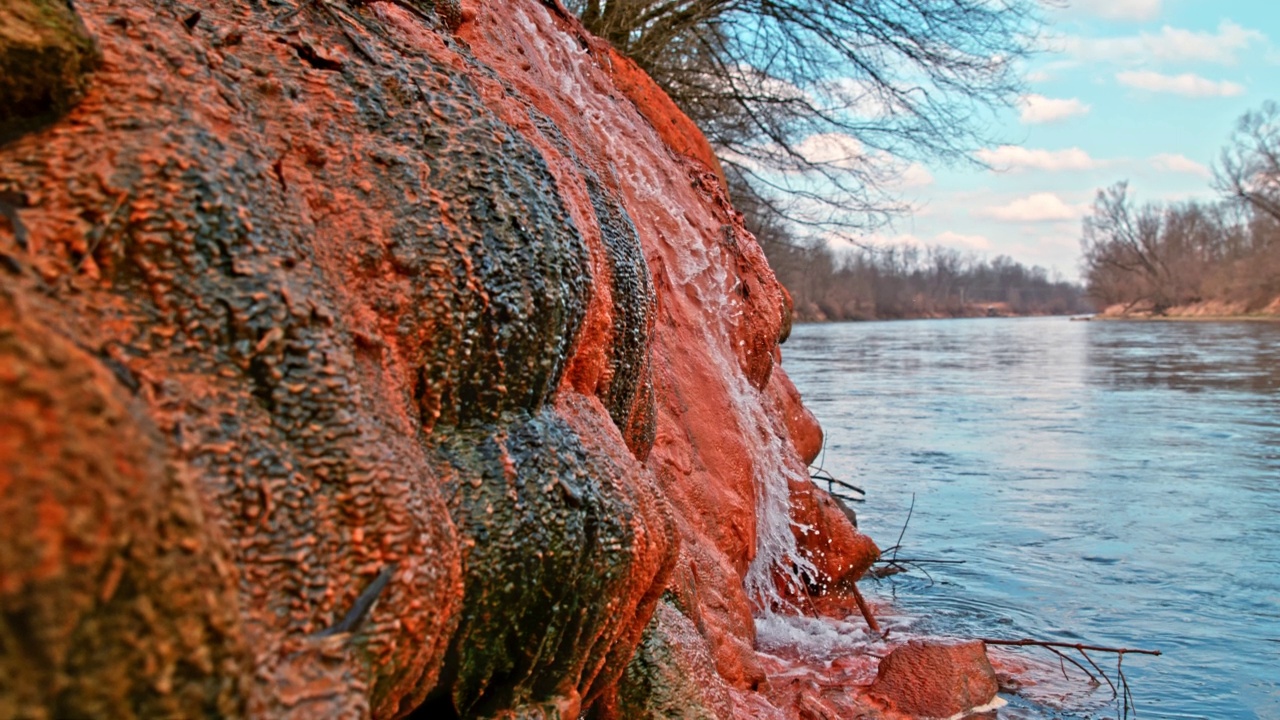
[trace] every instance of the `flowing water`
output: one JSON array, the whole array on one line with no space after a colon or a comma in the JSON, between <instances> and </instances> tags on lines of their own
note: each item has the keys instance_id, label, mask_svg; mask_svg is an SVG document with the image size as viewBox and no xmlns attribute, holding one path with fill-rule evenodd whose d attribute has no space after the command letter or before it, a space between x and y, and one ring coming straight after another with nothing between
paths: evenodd
<instances>
[{"instance_id":1,"label":"flowing water","mask_svg":"<svg viewBox=\"0 0 1280 720\"><path fill-rule=\"evenodd\" d=\"M857 506L861 528L885 547L896 541L914 497L914 510L902 542L901 557L965 560L965 564L925 565L933 582L918 571L862 586L878 601L891 604L919 632L950 636L1021 637L1162 650L1163 657L1126 656L1123 667L1135 698L1138 718L1280 719L1280 324L1069 322L1064 318L884 322L798 326L784 348L784 366L827 431L825 469L867 490L867 503ZM1119 715L1109 690L1074 680L1012 698L1001 718L1099 718ZM1099 664L1113 672L1114 657L1097 656ZM1017 650L1019 655L1048 657L1038 650Z\"/></svg>"}]
</instances>

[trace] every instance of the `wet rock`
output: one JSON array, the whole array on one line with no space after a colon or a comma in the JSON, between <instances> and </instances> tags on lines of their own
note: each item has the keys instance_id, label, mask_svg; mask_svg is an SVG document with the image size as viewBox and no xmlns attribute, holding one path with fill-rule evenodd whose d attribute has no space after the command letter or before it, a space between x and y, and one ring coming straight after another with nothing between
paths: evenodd
<instances>
[{"instance_id":1,"label":"wet rock","mask_svg":"<svg viewBox=\"0 0 1280 720\"><path fill-rule=\"evenodd\" d=\"M531 416L512 417L498 430L438 433L435 450L449 467L443 479L451 493L450 508L463 540L466 593L440 692L447 692L453 708L463 717L491 717L510 711L548 717L575 717L614 644L652 611L652 600L661 590L670 567L670 521L664 510L640 494L653 488L643 469L626 452L612 452L577 435L565 413L580 424L599 422L598 405L580 401ZM431 699L420 717L430 717L444 698Z\"/></svg>"},{"instance_id":2,"label":"wet rock","mask_svg":"<svg viewBox=\"0 0 1280 720\"><path fill-rule=\"evenodd\" d=\"M601 40L591 38L590 42L596 52L604 61L603 65L617 88L628 96L660 136L665 144L674 150L697 160L713 171L722 187L727 187L723 170L709 142L696 126L639 66Z\"/></svg>"},{"instance_id":3,"label":"wet rock","mask_svg":"<svg viewBox=\"0 0 1280 720\"><path fill-rule=\"evenodd\" d=\"M913 640L894 650L881 661L876 679L867 691L868 695L894 711L921 718L948 718L994 701L999 688L995 673L986 655L984 644L979 641L955 642Z\"/></svg>"},{"instance_id":4,"label":"wet rock","mask_svg":"<svg viewBox=\"0 0 1280 720\"><path fill-rule=\"evenodd\" d=\"M50 121L64 113L80 100L88 84L88 75L100 60L94 41L69 3L62 0L11 0L0 6L0 144Z\"/></svg>"},{"instance_id":5,"label":"wet rock","mask_svg":"<svg viewBox=\"0 0 1280 720\"><path fill-rule=\"evenodd\" d=\"M797 546L803 555L810 560L816 572L814 577L809 578L809 592L814 595L845 591L864 574L879 557L879 549L871 539L857 531L841 503L824 491L810 483L794 483L791 488L792 516L796 522L795 533Z\"/></svg>"},{"instance_id":6,"label":"wet rock","mask_svg":"<svg viewBox=\"0 0 1280 720\"><path fill-rule=\"evenodd\" d=\"M858 532L855 513L838 499L809 480L807 472L792 479L789 488L789 504L797 550L813 565L804 589L812 597L834 592L847 592L850 584L856 582L879 556L879 550L870 538ZM806 464L812 464L820 453L823 437L821 428L810 411L803 406L798 391L784 373L774 373L769 382L767 395L774 404L776 414L784 420L792 446ZM796 597L795 601L805 604L807 599Z\"/></svg>"},{"instance_id":7,"label":"wet rock","mask_svg":"<svg viewBox=\"0 0 1280 720\"><path fill-rule=\"evenodd\" d=\"M816 418L808 408L804 406L798 391L785 373L778 373L770 379L769 391L786 423L789 437L800 459L807 465L812 465L819 461L825 440L823 431ZM780 353L777 362L781 362Z\"/></svg>"},{"instance_id":8,"label":"wet rock","mask_svg":"<svg viewBox=\"0 0 1280 720\"><path fill-rule=\"evenodd\" d=\"M101 360L52 330L40 311L41 298L24 298L0 286L0 518L0 700L0 717L230 718L244 714L252 667L234 590L235 572L222 538L209 531L192 477L169 453L141 404Z\"/></svg>"},{"instance_id":9,"label":"wet rock","mask_svg":"<svg viewBox=\"0 0 1280 720\"><path fill-rule=\"evenodd\" d=\"M0 233L3 270L0 468L18 470L0 488L14 526L0 530L1 601L32 637L7 626L0 641L21 649L20 683L0 689L0 714L303 717L574 717L614 703L667 708L692 689L667 671L624 679L642 641L654 668L693 668L711 716L767 706L752 614L770 583L745 584L822 547L835 558L859 542L799 480L818 433L776 364L789 302L727 196L706 142L638 72L613 61L572 19L535 0L494 3L106 0L78 5L104 59L87 99L71 113L0 148L0 191L7 198ZM799 516L831 530L835 545L795 542L789 499L795 491ZM680 605L651 617L667 589Z\"/></svg>"},{"instance_id":10,"label":"wet rock","mask_svg":"<svg viewBox=\"0 0 1280 720\"><path fill-rule=\"evenodd\" d=\"M630 663L617 686L616 695L600 706L595 716L598 720L640 718L687 718L691 720L711 720L732 716L732 703L726 682L716 671L710 648L693 623L670 601L659 604Z\"/></svg>"},{"instance_id":11,"label":"wet rock","mask_svg":"<svg viewBox=\"0 0 1280 720\"><path fill-rule=\"evenodd\" d=\"M464 20L463 11L459 0L434 0L433 7L436 16L446 29L452 32L457 30L461 25Z\"/></svg>"}]
</instances>

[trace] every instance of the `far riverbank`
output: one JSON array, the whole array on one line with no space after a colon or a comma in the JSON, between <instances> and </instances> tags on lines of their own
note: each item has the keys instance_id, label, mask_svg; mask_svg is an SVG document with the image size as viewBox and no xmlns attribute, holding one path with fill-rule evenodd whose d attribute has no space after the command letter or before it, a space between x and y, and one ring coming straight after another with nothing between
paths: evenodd
<instances>
[{"instance_id":1,"label":"far riverbank","mask_svg":"<svg viewBox=\"0 0 1280 720\"><path fill-rule=\"evenodd\" d=\"M898 320L930 320L980 318L1039 317L1064 317L1090 314L1092 310L1085 308L1058 308L1043 312L1031 312L1014 307L1005 302L971 303L961 306L914 311L895 311L878 313L869 307L829 315L813 305L807 308L796 308L793 314L793 324L885 321Z\"/></svg>"},{"instance_id":2,"label":"far riverbank","mask_svg":"<svg viewBox=\"0 0 1280 720\"><path fill-rule=\"evenodd\" d=\"M1150 304L1127 305L1119 304L1109 306L1094 316L1096 319L1107 320L1196 321L1211 322L1218 321L1249 321L1280 322L1280 296L1261 308L1255 306L1251 307L1243 302L1206 301L1167 308L1157 313Z\"/></svg>"}]
</instances>

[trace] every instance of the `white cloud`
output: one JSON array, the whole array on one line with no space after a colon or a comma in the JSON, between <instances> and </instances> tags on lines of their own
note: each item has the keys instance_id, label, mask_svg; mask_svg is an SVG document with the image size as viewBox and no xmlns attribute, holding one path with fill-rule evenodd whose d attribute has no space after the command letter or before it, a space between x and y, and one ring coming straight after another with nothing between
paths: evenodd
<instances>
[{"instance_id":1,"label":"white cloud","mask_svg":"<svg viewBox=\"0 0 1280 720\"><path fill-rule=\"evenodd\" d=\"M929 247L946 247L954 249L970 251L988 251L992 249L992 242L983 235L971 235L948 231L944 231L929 238L910 233L903 233L892 235L873 233L859 238L858 245L884 248L891 247L909 247L923 250ZM838 247L839 243L828 241L834 246Z\"/></svg>"},{"instance_id":2,"label":"white cloud","mask_svg":"<svg viewBox=\"0 0 1280 720\"><path fill-rule=\"evenodd\" d=\"M839 133L821 133L808 136L796 147L797 152L807 161L814 164L831 166L843 169L854 169L865 165L865 154L862 143L850 135Z\"/></svg>"},{"instance_id":3,"label":"white cloud","mask_svg":"<svg viewBox=\"0 0 1280 720\"><path fill-rule=\"evenodd\" d=\"M847 112L855 116L867 118L886 118L896 115L902 111L900 104L891 97L886 97L884 91L868 80L848 77L839 77L820 84L816 96L818 105L826 109L841 112Z\"/></svg>"},{"instance_id":4,"label":"white cloud","mask_svg":"<svg viewBox=\"0 0 1280 720\"><path fill-rule=\"evenodd\" d=\"M797 86L784 80L771 75L749 64L744 64L735 65L730 74L732 79L731 86L743 92L767 97L784 98L790 100L805 100L809 99L806 93ZM721 86L726 89L729 85L725 84Z\"/></svg>"},{"instance_id":5,"label":"white cloud","mask_svg":"<svg viewBox=\"0 0 1280 720\"><path fill-rule=\"evenodd\" d=\"M1025 80L1030 83L1042 83L1052 79L1052 75L1048 71L1042 70L1037 70L1026 73Z\"/></svg>"},{"instance_id":6,"label":"white cloud","mask_svg":"<svg viewBox=\"0 0 1280 720\"><path fill-rule=\"evenodd\" d=\"M975 155L979 160L1002 172L1031 170L1064 171L1086 170L1098 167L1101 163L1093 159L1083 150L1077 147L1054 151L1039 149L1030 149L1017 146L1006 145L995 148L986 148L978 150Z\"/></svg>"},{"instance_id":7,"label":"white cloud","mask_svg":"<svg viewBox=\"0 0 1280 720\"><path fill-rule=\"evenodd\" d=\"M1191 174L1206 178L1212 177L1212 172L1207 166L1180 154L1160 154L1151 158L1151 164L1157 170L1164 172Z\"/></svg>"},{"instance_id":8,"label":"white cloud","mask_svg":"<svg viewBox=\"0 0 1280 720\"><path fill-rule=\"evenodd\" d=\"M1027 94L1018 101L1021 108L1020 119L1024 124L1037 124L1050 123L1068 118L1087 114L1091 106L1082 102L1076 98L1064 99L1051 98L1037 94Z\"/></svg>"},{"instance_id":9,"label":"white cloud","mask_svg":"<svg viewBox=\"0 0 1280 720\"><path fill-rule=\"evenodd\" d=\"M990 240L984 236L963 234L950 231L944 231L935 237L936 243L944 246L953 247L958 246L967 250L986 251L992 248Z\"/></svg>"},{"instance_id":10,"label":"white cloud","mask_svg":"<svg viewBox=\"0 0 1280 720\"><path fill-rule=\"evenodd\" d=\"M1243 95L1245 87L1237 83L1226 81L1215 81L1189 73L1177 75L1167 75L1151 71L1127 71L1116 74L1116 79L1122 85L1151 92L1175 94L1190 97L1227 97Z\"/></svg>"},{"instance_id":11,"label":"white cloud","mask_svg":"<svg viewBox=\"0 0 1280 720\"><path fill-rule=\"evenodd\" d=\"M923 248L927 244L924 240L913 234L900 234L892 236L886 236L877 234L873 234L867 238L872 246L905 246Z\"/></svg>"},{"instance_id":12,"label":"white cloud","mask_svg":"<svg viewBox=\"0 0 1280 720\"><path fill-rule=\"evenodd\" d=\"M1082 216L1086 210L1081 206L1069 205L1055 194L1046 192L1016 199L1005 205L984 207L976 211L977 215L1008 222L1038 222L1072 220Z\"/></svg>"},{"instance_id":13,"label":"white cloud","mask_svg":"<svg viewBox=\"0 0 1280 720\"><path fill-rule=\"evenodd\" d=\"M1144 32L1134 36L1100 38L1066 37L1061 40L1065 51L1078 59L1096 62L1122 62L1130 64L1147 65L1154 63L1208 63L1233 66L1238 60L1237 55L1255 42L1265 42L1266 36L1255 30L1245 28L1229 20L1223 20L1215 33L1164 26L1158 34Z\"/></svg>"},{"instance_id":14,"label":"white cloud","mask_svg":"<svg viewBox=\"0 0 1280 720\"><path fill-rule=\"evenodd\" d=\"M876 179L886 187L900 190L923 187L933 184L934 177L926 167L919 163L909 163L884 152L867 150L857 138L843 133L821 133L808 136L796 146L796 151L809 163L830 168L860 172Z\"/></svg>"},{"instance_id":15,"label":"white cloud","mask_svg":"<svg viewBox=\"0 0 1280 720\"><path fill-rule=\"evenodd\" d=\"M1154 19L1162 12L1162 0L1073 0L1070 4L1071 9L1106 19L1115 20L1145 21Z\"/></svg>"},{"instance_id":16,"label":"white cloud","mask_svg":"<svg viewBox=\"0 0 1280 720\"><path fill-rule=\"evenodd\" d=\"M851 249L882 248L892 246L923 248L926 244L921 238L912 234L887 235L878 232L863 234L849 235L842 233L829 233L824 236L827 246L835 250Z\"/></svg>"},{"instance_id":17,"label":"white cloud","mask_svg":"<svg viewBox=\"0 0 1280 720\"><path fill-rule=\"evenodd\" d=\"M934 178L928 169L919 163L911 163L902 169L895 181L892 184L899 188L915 188L928 186L933 184Z\"/></svg>"}]
</instances>

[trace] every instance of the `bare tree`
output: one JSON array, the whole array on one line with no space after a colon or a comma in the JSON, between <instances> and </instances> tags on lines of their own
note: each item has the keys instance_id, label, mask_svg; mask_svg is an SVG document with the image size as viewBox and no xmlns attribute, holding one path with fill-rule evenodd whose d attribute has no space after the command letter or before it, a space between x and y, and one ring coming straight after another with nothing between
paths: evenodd
<instances>
[{"instance_id":1,"label":"bare tree","mask_svg":"<svg viewBox=\"0 0 1280 720\"><path fill-rule=\"evenodd\" d=\"M1163 205L1151 204L1136 207L1129 201L1125 182L1099 192L1091 215L1085 219L1082 243L1083 263L1090 296L1103 305L1149 303L1151 309L1159 313L1170 307L1208 300L1243 303L1247 310L1267 306L1280 292L1280 244L1273 244L1276 219L1252 205L1230 202L1210 203L1195 201Z\"/></svg>"},{"instance_id":2,"label":"bare tree","mask_svg":"<svg viewBox=\"0 0 1280 720\"><path fill-rule=\"evenodd\" d=\"M1240 118L1215 169L1213 186L1226 195L1222 201L1135 206L1129 201L1126 182L1099 192L1090 216L1085 219L1081 246L1089 295L1104 305L1149 302L1153 311L1210 300L1236 305L1244 313L1273 307L1280 299L1280 104L1268 102Z\"/></svg>"},{"instance_id":3,"label":"bare tree","mask_svg":"<svg viewBox=\"0 0 1280 720\"><path fill-rule=\"evenodd\" d=\"M1244 202L1280 221L1280 104L1268 100L1259 110L1249 112L1240 118L1215 170L1214 187L1240 201Z\"/></svg>"},{"instance_id":4,"label":"bare tree","mask_svg":"<svg viewBox=\"0 0 1280 720\"><path fill-rule=\"evenodd\" d=\"M1161 252L1162 212L1157 206L1149 205L1136 209L1128 197L1128 182L1121 182L1098 192L1090 214L1083 222L1082 253L1091 292L1101 301L1133 303L1142 300L1150 300L1158 311L1172 304L1166 288L1169 273Z\"/></svg>"},{"instance_id":5,"label":"bare tree","mask_svg":"<svg viewBox=\"0 0 1280 720\"><path fill-rule=\"evenodd\" d=\"M586 26L642 66L702 128L718 151L736 196L750 195L752 207L784 216L792 222L827 231L872 226L899 207L888 185L912 160L926 157L968 161L970 150L987 140L986 111L1014 102L1021 88L1016 64L1032 50L1040 23L1037 12L1043 0L568 0Z\"/></svg>"}]
</instances>

